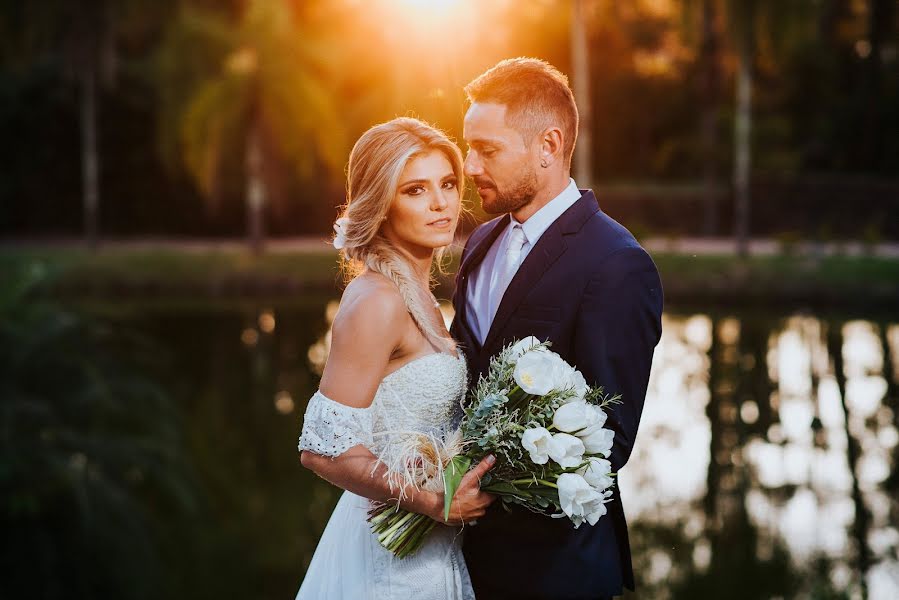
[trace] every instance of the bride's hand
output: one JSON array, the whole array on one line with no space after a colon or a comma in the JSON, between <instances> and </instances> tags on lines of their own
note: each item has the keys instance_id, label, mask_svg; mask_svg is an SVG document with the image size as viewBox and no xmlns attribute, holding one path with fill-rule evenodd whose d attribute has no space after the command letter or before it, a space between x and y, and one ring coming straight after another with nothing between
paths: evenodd
<instances>
[{"instance_id":1,"label":"bride's hand","mask_svg":"<svg viewBox=\"0 0 899 600\"><path fill-rule=\"evenodd\" d=\"M494 466L495 458L491 455L483 460L463 477L451 503L448 520L443 519L442 501L439 521L455 526L471 522L484 515L490 504L495 500L495 495L480 491L480 479Z\"/></svg>"}]
</instances>

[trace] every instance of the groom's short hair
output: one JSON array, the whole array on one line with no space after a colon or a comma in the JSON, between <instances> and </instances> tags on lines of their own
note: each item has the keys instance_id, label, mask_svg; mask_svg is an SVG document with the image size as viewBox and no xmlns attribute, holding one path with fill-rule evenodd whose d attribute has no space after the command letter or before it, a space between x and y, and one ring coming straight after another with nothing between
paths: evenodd
<instances>
[{"instance_id":1,"label":"groom's short hair","mask_svg":"<svg viewBox=\"0 0 899 600\"><path fill-rule=\"evenodd\" d=\"M505 105L507 110L506 117L507 124L518 131L527 143L546 128L554 125L559 126L563 134L563 150L566 166L570 165L578 130L578 110L566 76L546 61L534 58L519 57L503 60L473 80L464 88L470 102L493 103Z\"/></svg>"}]
</instances>

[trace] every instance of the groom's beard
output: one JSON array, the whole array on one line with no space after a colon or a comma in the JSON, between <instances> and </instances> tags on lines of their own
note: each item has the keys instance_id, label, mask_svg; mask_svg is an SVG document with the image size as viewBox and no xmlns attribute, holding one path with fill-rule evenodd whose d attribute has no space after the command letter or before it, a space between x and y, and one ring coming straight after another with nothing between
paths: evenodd
<instances>
[{"instance_id":1,"label":"groom's beard","mask_svg":"<svg viewBox=\"0 0 899 600\"><path fill-rule=\"evenodd\" d=\"M495 197L487 201L482 197L483 210L489 214L499 214L513 212L529 204L534 198L537 192L537 182L536 173L531 171L526 174L511 187L507 189L499 189L494 182L484 179L475 178L475 185L480 188L493 188Z\"/></svg>"}]
</instances>

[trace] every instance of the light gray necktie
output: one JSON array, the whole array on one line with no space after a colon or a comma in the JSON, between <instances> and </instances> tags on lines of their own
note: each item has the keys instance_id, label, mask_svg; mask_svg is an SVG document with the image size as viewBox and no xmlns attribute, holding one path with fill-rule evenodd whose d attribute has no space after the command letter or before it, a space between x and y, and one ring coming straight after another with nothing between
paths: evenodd
<instances>
[{"instance_id":1,"label":"light gray necktie","mask_svg":"<svg viewBox=\"0 0 899 600\"><path fill-rule=\"evenodd\" d=\"M489 322L491 325L505 292L517 271L521 261L523 247L527 240L520 224L515 224L510 232L506 251L499 262L499 271L494 288L490 296L490 309Z\"/></svg>"}]
</instances>

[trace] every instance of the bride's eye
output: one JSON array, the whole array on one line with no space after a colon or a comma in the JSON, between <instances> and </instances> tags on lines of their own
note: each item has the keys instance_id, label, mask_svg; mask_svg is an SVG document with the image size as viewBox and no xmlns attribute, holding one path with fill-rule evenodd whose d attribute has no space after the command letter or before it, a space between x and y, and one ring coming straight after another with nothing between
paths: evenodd
<instances>
[{"instance_id":1,"label":"bride's eye","mask_svg":"<svg viewBox=\"0 0 899 600\"><path fill-rule=\"evenodd\" d=\"M424 192L424 187L420 185L417 185L406 189L403 193L408 195L415 196L419 195Z\"/></svg>"},{"instance_id":2,"label":"bride's eye","mask_svg":"<svg viewBox=\"0 0 899 600\"><path fill-rule=\"evenodd\" d=\"M443 182L442 187L445 189L455 189L457 185L457 180L455 179L451 179Z\"/></svg>"}]
</instances>

